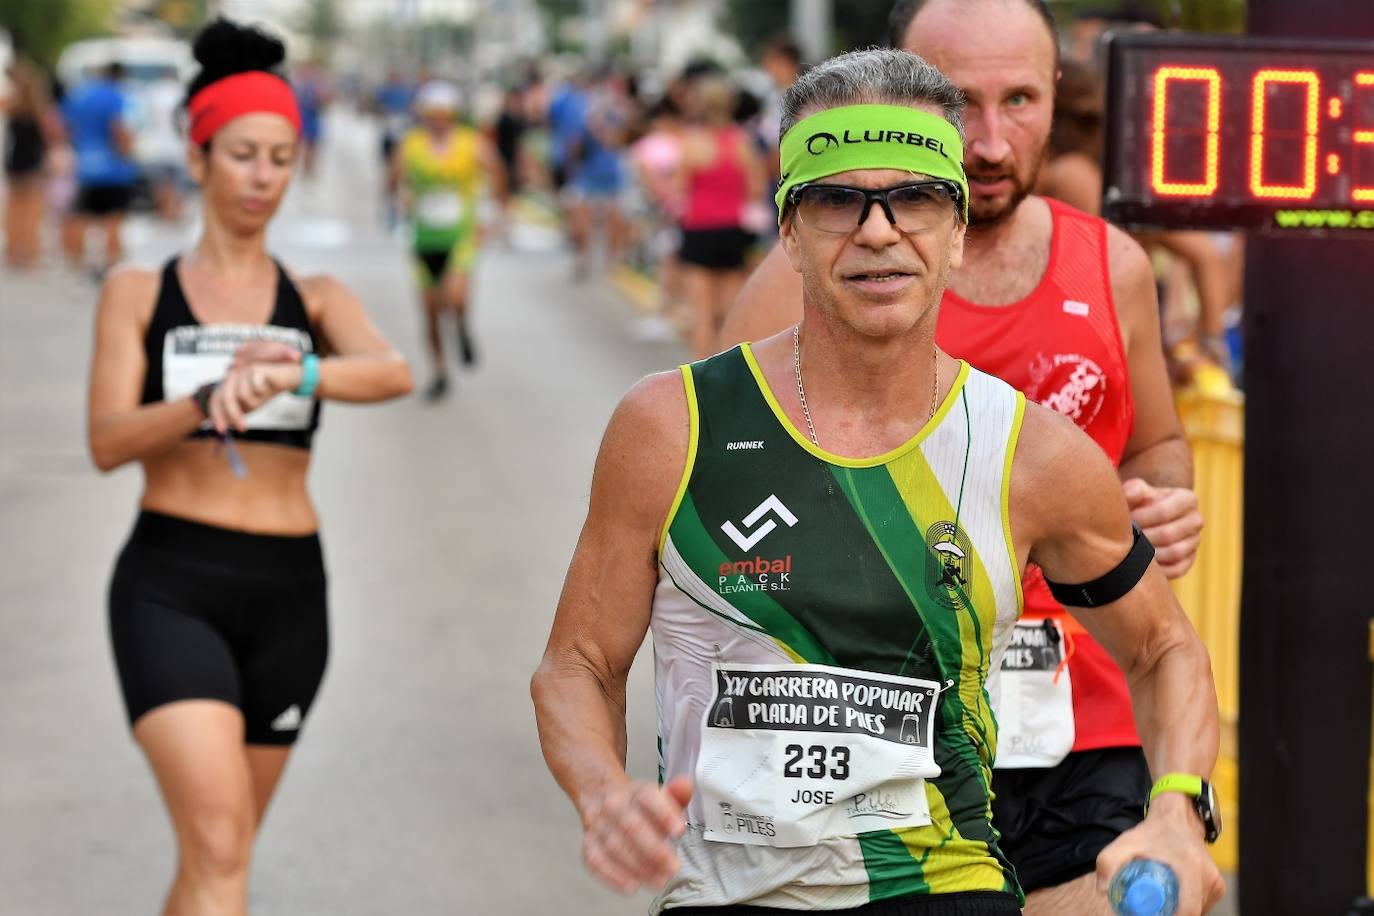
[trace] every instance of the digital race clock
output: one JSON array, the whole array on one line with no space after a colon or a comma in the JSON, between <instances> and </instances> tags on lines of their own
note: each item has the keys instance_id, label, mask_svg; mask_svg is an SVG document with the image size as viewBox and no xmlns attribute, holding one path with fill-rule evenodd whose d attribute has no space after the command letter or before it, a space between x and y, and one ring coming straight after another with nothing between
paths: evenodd
<instances>
[{"instance_id":1,"label":"digital race clock","mask_svg":"<svg viewBox=\"0 0 1374 916\"><path fill-rule=\"evenodd\" d=\"M1277 233L1364 232L1374 241L1374 42L1158 33L1114 35L1109 42L1109 70L1105 112L1104 217L1126 225L1180 228L1241 228Z\"/></svg>"}]
</instances>

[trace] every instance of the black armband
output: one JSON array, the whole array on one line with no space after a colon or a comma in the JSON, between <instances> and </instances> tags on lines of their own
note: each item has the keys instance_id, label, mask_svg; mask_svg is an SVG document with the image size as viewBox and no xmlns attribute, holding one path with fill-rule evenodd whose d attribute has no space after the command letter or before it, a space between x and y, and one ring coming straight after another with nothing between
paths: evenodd
<instances>
[{"instance_id":1,"label":"black armband","mask_svg":"<svg viewBox=\"0 0 1374 916\"><path fill-rule=\"evenodd\" d=\"M1142 577L1155 555L1154 547L1134 523L1132 527L1134 537L1132 547L1124 559L1114 568L1096 579L1085 583L1069 585L1055 583L1046 578L1046 582L1053 597L1062 605L1078 607L1095 607L1116 601L1132 590Z\"/></svg>"}]
</instances>

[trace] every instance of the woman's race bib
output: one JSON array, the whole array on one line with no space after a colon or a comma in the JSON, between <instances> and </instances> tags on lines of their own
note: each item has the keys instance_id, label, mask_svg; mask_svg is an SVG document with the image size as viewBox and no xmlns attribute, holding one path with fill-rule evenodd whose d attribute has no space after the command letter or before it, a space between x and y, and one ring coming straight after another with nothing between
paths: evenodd
<instances>
[{"instance_id":1,"label":"woman's race bib","mask_svg":"<svg viewBox=\"0 0 1374 916\"><path fill-rule=\"evenodd\" d=\"M462 196L457 191L443 190L431 190L418 195L415 207L416 219L420 226L432 229L448 229L455 228L462 222L466 209Z\"/></svg>"},{"instance_id":2,"label":"woman's race bib","mask_svg":"<svg viewBox=\"0 0 1374 916\"><path fill-rule=\"evenodd\" d=\"M1071 684L1068 666L1061 666L1064 659L1064 631L1054 619L1046 618L1041 620L1022 621L1015 624L1011 643L1004 654L1000 671L1000 697L997 705L998 737L996 767L1000 769L1050 767L1062 762L1073 747L1075 734Z\"/></svg>"},{"instance_id":3,"label":"woman's race bib","mask_svg":"<svg viewBox=\"0 0 1374 916\"><path fill-rule=\"evenodd\" d=\"M163 353L163 399L170 401L189 396L204 384L221 381L229 368L238 349L249 341L264 340L282 343L306 353L312 350L310 338L302 330L271 325L250 325L217 324L180 326L168 331L164 338ZM249 429L266 430L297 430L309 428L314 408L313 399L282 391L248 414L245 418ZM209 426L208 420L202 424L202 429Z\"/></svg>"},{"instance_id":4,"label":"woman's race bib","mask_svg":"<svg viewBox=\"0 0 1374 916\"><path fill-rule=\"evenodd\" d=\"M705 812L705 839L721 842L782 847L811 846L826 838L879 830L928 825L931 820L923 781L941 774L933 756L934 724L941 685L931 681L821 665L739 665L714 668L715 691L704 720L695 780Z\"/></svg>"}]
</instances>

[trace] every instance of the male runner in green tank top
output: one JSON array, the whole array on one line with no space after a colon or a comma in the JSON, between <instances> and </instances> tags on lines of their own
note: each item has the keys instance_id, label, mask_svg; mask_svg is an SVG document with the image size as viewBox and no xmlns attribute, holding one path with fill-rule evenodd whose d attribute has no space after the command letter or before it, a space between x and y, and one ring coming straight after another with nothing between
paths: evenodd
<instances>
[{"instance_id":1,"label":"male runner in green tank top","mask_svg":"<svg viewBox=\"0 0 1374 916\"><path fill-rule=\"evenodd\" d=\"M991 822L989 779L998 737L990 692L1021 604L1019 580L1028 560L1083 596L1075 615L1126 671L1151 771L1192 781L1211 772L1217 750L1217 708L1207 655L1131 522L1111 465L1082 431L998 381L940 352L932 338L947 272L960 261L968 212L957 92L938 71L904 51L868 51L844 55L808 71L783 100L781 242L802 280L803 322L780 335L643 381L623 400L610 422L594 474L590 507L533 691L545 757L582 818L586 866L620 891L660 887L654 912L833 910L885 916L997 916L1019 912L1021 894ZM1202 842L1211 828L1190 796L1167 790L1140 826L1124 834L1098 858L1101 881L1135 857L1170 864L1181 882L1179 914L1196 915L1220 897L1221 879ZM661 771L656 782L632 780L625 772L624 688L632 658L653 628Z\"/></svg>"}]
</instances>

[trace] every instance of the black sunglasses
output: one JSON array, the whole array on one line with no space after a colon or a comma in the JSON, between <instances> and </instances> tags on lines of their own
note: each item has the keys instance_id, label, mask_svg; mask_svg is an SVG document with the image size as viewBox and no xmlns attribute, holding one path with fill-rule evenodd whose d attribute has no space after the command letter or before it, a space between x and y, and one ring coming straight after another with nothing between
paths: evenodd
<instances>
[{"instance_id":1,"label":"black sunglasses","mask_svg":"<svg viewBox=\"0 0 1374 916\"><path fill-rule=\"evenodd\" d=\"M849 234L863 224L875 201L879 204L890 223L903 232L921 232L942 224L949 215L961 207L962 197L958 184L944 179L930 179L879 189L871 189L820 183L805 183L788 190L787 201L795 209L802 224L825 232Z\"/></svg>"}]
</instances>

